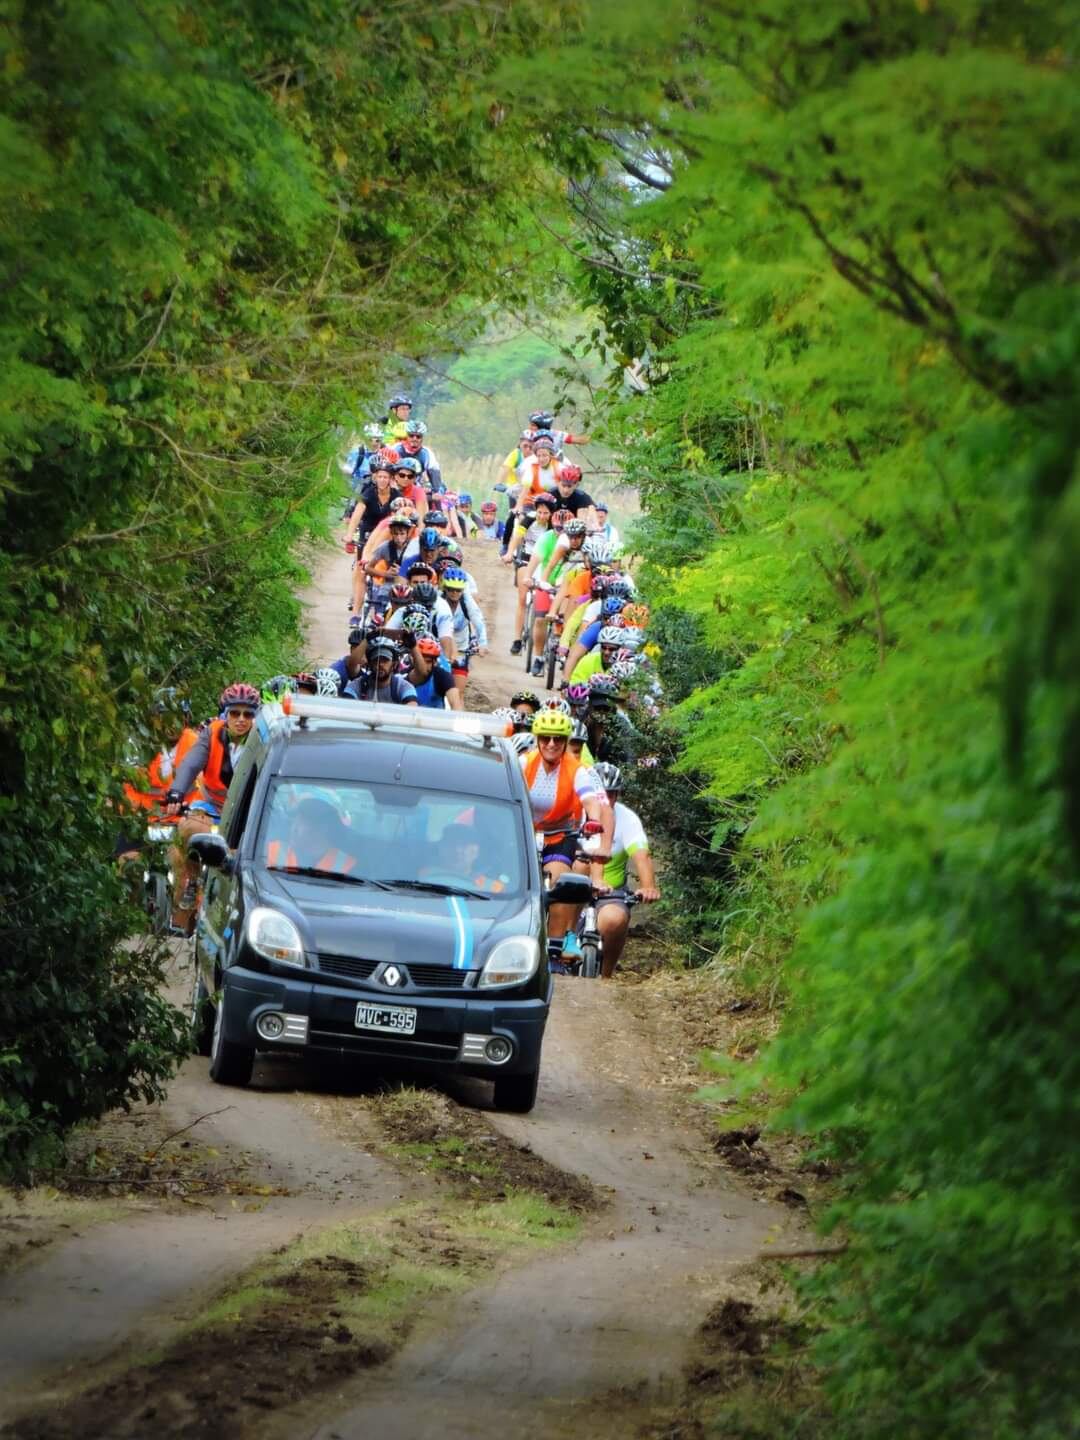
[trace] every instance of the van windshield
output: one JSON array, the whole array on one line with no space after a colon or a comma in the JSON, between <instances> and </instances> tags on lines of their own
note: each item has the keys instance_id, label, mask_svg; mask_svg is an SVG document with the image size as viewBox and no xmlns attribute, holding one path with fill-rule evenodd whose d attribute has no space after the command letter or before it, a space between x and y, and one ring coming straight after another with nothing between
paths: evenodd
<instances>
[{"instance_id":1,"label":"van windshield","mask_svg":"<svg viewBox=\"0 0 1080 1440\"><path fill-rule=\"evenodd\" d=\"M258 860L268 868L315 878L338 879L421 892L473 895L477 897L521 895L525 887L522 832L516 808L508 802L396 785L345 781L278 779L265 808L257 844Z\"/></svg>"}]
</instances>

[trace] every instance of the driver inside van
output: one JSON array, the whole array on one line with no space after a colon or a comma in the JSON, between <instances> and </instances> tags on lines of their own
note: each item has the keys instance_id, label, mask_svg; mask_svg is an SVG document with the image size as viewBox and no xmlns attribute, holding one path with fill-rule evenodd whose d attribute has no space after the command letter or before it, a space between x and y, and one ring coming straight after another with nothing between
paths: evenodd
<instances>
[{"instance_id":1,"label":"driver inside van","mask_svg":"<svg viewBox=\"0 0 1080 1440\"><path fill-rule=\"evenodd\" d=\"M330 874L350 874L357 864L357 858L348 847L354 838L341 820L336 808L325 800L309 797L299 802L290 814L287 840L275 839L267 844L266 863L270 869L314 869Z\"/></svg>"},{"instance_id":2,"label":"driver inside van","mask_svg":"<svg viewBox=\"0 0 1080 1440\"><path fill-rule=\"evenodd\" d=\"M481 849L481 840L472 826L453 822L443 830L438 843L440 853L438 864L422 868L419 872L419 878L445 879L456 878L466 882L470 888L495 893L505 890L508 882L508 876L491 876L481 872L477 864Z\"/></svg>"}]
</instances>

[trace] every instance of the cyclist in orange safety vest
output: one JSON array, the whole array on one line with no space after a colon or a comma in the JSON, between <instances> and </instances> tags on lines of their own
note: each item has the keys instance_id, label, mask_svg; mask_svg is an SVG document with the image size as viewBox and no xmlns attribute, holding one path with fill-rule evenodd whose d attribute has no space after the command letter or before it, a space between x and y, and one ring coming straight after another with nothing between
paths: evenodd
<instances>
[{"instance_id":1,"label":"cyclist in orange safety vest","mask_svg":"<svg viewBox=\"0 0 1080 1440\"><path fill-rule=\"evenodd\" d=\"M185 798L197 783L198 797L179 820L176 828L177 842L171 853L175 880L173 912L173 928L189 934L196 904L199 861L187 855L187 845L193 834L211 831L221 815L234 769L254 722L260 703L260 693L252 686L242 682L226 687L218 701L223 715L200 727L195 741L176 770L167 798L166 815L178 815Z\"/></svg>"},{"instance_id":2,"label":"cyclist in orange safety vest","mask_svg":"<svg viewBox=\"0 0 1080 1440\"><path fill-rule=\"evenodd\" d=\"M521 755L521 767L529 793L534 827L542 842L541 859L545 877L554 880L573 866L576 856L578 830L598 848L588 856L593 889L604 892L603 868L611 854L613 815L603 787L591 767L583 765L567 751L573 726L571 716L560 708L544 705L533 719L532 732L536 738L536 748ZM549 906L547 923L549 960L556 974L563 970L562 955L576 949L576 936L570 936L580 913L580 907L558 904Z\"/></svg>"}]
</instances>

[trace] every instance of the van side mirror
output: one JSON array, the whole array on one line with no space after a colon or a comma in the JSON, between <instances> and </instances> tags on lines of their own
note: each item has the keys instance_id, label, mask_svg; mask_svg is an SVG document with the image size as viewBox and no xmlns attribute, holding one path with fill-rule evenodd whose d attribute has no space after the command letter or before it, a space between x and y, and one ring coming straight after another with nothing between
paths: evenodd
<instances>
[{"instance_id":1,"label":"van side mirror","mask_svg":"<svg viewBox=\"0 0 1080 1440\"><path fill-rule=\"evenodd\" d=\"M201 863L209 868L230 871L232 867L229 849L224 837L216 833L200 833L192 836L188 843L189 853L195 855Z\"/></svg>"},{"instance_id":2,"label":"van side mirror","mask_svg":"<svg viewBox=\"0 0 1080 1440\"><path fill-rule=\"evenodd\" d=\"M560 876L544 894L545 905L556 904L583 905L588 904L592 898L593 888L589 877L571 872L566 872Z\"/></svg>"}]
</instances>

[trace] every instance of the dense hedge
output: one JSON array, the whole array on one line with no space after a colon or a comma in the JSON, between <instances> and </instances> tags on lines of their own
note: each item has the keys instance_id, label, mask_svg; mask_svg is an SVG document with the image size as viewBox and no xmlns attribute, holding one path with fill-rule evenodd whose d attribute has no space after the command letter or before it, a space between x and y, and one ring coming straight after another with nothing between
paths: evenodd
<instances>
[{"instance_id":1,"label":"dense hedge","mask_svg":"<svg viewBox=\"0 0 1080 1440\"><path fill-rule=\"evenodd\" d=\"M278 669L297 644L295 541L324 524L341 428L376 411L383 383L442 337L470 333L496 288L524 307L527 275L510 251L520 137L511 123L495 124L487 75L496 58L527 48L562 9L525 3L438 15L420 4L368 10L315 0L302 4L156 0L133 8L98 0L50 7L10 0L0 23L0 346L5 384L0 388L0 907L0 1174L22 1173L49 1155L72 1120L157 1088L184 1047L176 1016L156 995L154 963L120 948L128 928L111 862L120 763L129 740L141 737L149 694L162 682L185 685L202 712L242 664L255 681Z\"/></svg>"}]
</instances>

